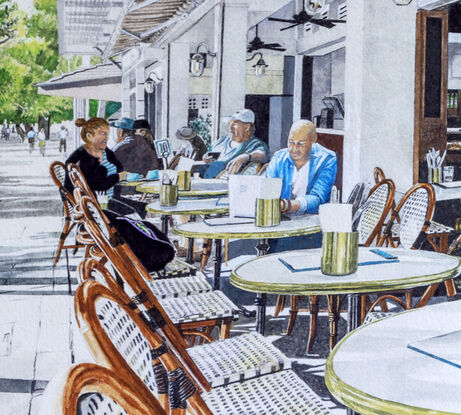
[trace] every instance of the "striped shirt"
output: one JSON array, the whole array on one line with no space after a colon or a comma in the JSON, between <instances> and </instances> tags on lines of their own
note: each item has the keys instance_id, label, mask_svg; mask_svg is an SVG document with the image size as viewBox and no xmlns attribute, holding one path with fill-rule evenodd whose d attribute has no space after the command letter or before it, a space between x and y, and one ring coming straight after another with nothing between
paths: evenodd
<instances>
[{"instance_id":1,"label":"striped shirt","mask_svg":"<svg viewBox=\"0 0 461 415\"><path fill-rule=\"evenodd\" d=\"M117 174L117 170L116 166L112 163L108 161L107 156L105 150L103 153L103 160L101 164L103 166L107 169L107 174L108 176L112 175ZM114 188L112 187L106 191L108 198L112 197L114 192Z\"/></svg>"}]
</instances>

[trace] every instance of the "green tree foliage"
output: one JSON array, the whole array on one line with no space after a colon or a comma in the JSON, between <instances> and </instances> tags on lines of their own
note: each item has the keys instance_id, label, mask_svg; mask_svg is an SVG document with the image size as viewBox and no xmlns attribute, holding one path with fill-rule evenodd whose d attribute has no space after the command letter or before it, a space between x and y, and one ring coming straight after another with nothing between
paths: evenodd
<instances>
[{"instance_id":1,"label":"green tree foliage","mask_svg":"<svg viewBox=\"0 0 461 415\"><path fill-rule=\"evenodd\" d=\"M16 26L18 21L18 17L16 16L17 6L15 3L12 3L8 0L0 0L0 44L3 44L12 39L16 34Z\"/></svg>"},{"instance_id":2,"label":"green tree foliage","mask_svg":"<svg viewBox=\"0 0 461 415\"><path fill-rule=\"evenodd\" d=\"M34 84L45 81L77 67L79 58L66 59L58 54L57 16L56 0L34 0L35 9L27 16L21 9L17 12L21 23L16 38L0 46L0 121L4 119L17 123L36 123L39 116L50 116L53 122L59 122L63 120L72 118L72 99L42 95L37 94L37 88Z\"/></svg>"}]
</instances>

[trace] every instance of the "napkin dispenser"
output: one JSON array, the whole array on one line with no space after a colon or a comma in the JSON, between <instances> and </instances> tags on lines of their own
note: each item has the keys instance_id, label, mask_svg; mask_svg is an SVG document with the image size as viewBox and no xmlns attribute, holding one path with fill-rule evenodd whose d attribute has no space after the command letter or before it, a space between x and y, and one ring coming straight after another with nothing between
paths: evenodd
<instances>
[{"instance_id":1,"label":"napkin dispenser","mask_svg":"<svg viewBox=\"0 0 461 415\"><path fill-rule=\"evenodd\" d=\"M357 271L358 263L358 251L359 233L352 231L352 204L335 204L322 204L319 209L319 214L322 232L321 272L326 275L338 276L351 274Z\"/></svg>"}]
</instances>

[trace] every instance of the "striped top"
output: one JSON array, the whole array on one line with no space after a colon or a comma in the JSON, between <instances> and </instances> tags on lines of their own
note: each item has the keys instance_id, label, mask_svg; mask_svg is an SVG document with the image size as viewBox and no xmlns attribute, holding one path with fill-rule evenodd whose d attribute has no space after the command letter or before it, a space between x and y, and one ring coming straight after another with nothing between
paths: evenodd
<instances>
[{"instance_id":1,"label":"striped top","mask_svg":"<svg viewBox=\"0 0 461 415\"><path fill-rule=\"evenodd\" d=\"M103 160L101 164L103 166L107 169L107 176L117 174L117 167L107 159L107 155L105 150L103 153ZM108 198L112 197L114 192L114 188L112 187L106 191Z\"/></svg>"}]
</instances>

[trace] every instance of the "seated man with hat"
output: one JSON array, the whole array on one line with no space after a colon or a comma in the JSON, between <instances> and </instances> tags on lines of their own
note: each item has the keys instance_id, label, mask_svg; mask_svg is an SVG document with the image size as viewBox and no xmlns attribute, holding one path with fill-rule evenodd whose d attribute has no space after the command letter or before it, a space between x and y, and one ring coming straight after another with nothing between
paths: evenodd
<instances>
[{"instance_id":1,"label":"seated man with hat","mask_svg":"<svg viewBox=\"0 0 461 415\"><path fill-rule=\"evenodd\" d=\"M109 123L110 126L117 128L117 139L118 143L112 149L116 157L123 165L125 170L129 172L145 175L149 170L158 169L160 164L153 143L149 142L147 134L135 134L135 130L147 130L151 138L149 123L145 120L139 120L135 121L130 118L123 118Z\"/></svg>"},{"instance_id":2,"label":"seated man with hat","mask_svg":"<svg viewBox=\"0 0 461 415\"><path fill-rule=\"evenodd\" d=\"M207 151L207 147L205 143L199 135L190 127L184 126L186 127L182 127L176 131L176 138L182 141L182 143L178 153L179 154L185 157L190 158L196 161L200 161Z\"/></svg>"},{"instance_id":3,"label":"seated man with hat","mask_svg":"<svg viewBox=\"0 0 461 415\"><path fill-rule=\"evenodd\" d=\"M204 177L212 178L225 168L231 175L239 172L243 165L253 161L257 161L264 163L268 160L269 156L268 148L266 144L254 136L254 126L255 116L252 110L247 109L243 109L236 112L230 117L229 124L229 134L222 137L215 143L211 151L203 156L203 161L209 164L208 168L205 173ZM216 158L209 153L220 153Z\"/></svg>"}]
</instances>

